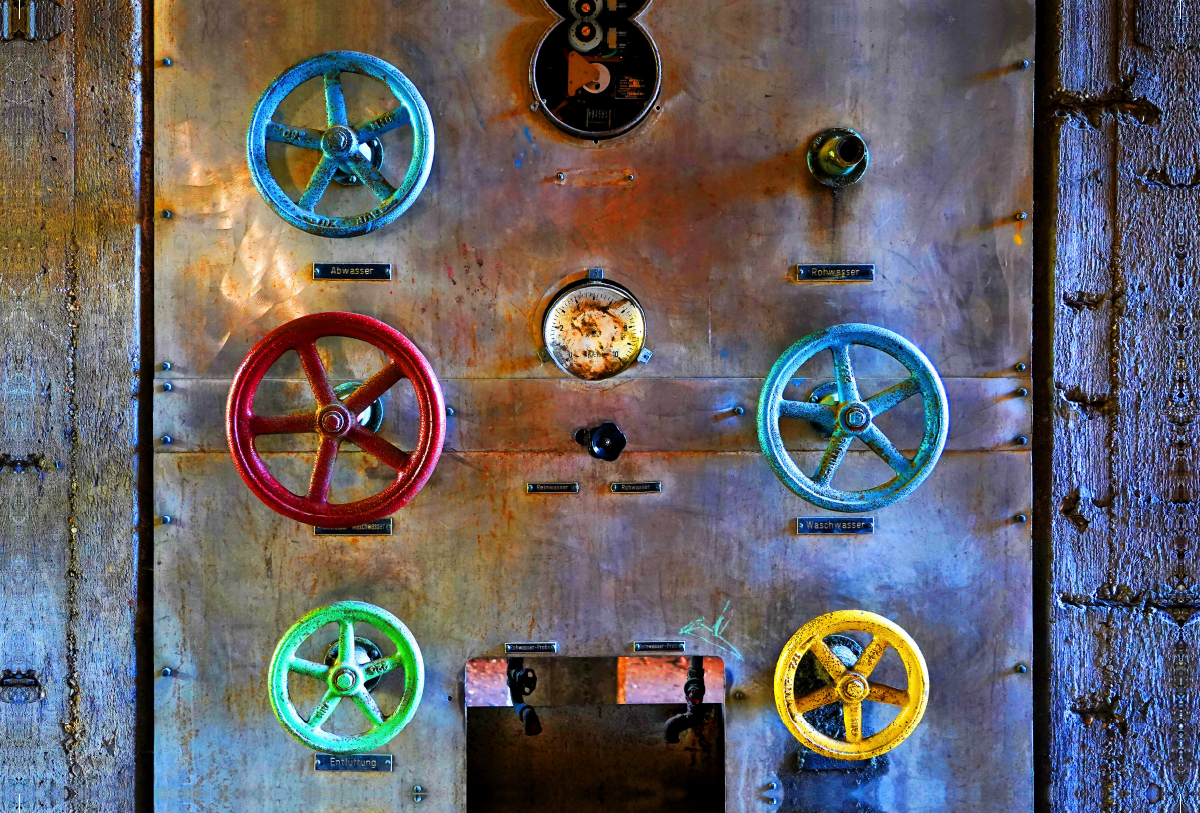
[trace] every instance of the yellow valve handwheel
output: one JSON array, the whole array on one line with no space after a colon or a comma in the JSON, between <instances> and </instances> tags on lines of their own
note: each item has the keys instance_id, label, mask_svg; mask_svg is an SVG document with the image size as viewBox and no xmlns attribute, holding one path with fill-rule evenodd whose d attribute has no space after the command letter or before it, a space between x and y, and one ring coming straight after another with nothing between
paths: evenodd
<instances>
[{"instance_id":1,"label":"yellow valve handwheel","mask_svg":"<svg viewBox=\"0 0 1200 813\"><path fill-rule=\"evenodd\" d=\"M844 760L864 760L889 751L909 736L921 720L927 704L929 676L925 661L915 641L898 625L874 613L856 610L842 610L820 616L800 628L785 646L777 663L774 681L776 707L784 723L795 737L808 748L827 757ZM833 684L796 698L794 682L797 668L806 652L811 652L828 674ZM847 667L824 641L826 636L851 631L867 632L872 637L855 664ZM845 740L824 735L803 717L806 712L834 703L841 703L846 732ZM899 655L907 676L907 688L900 689L869 680L872 672L890 646ZM863 736L863 701L881 703L899 707L899 714L883 729L869 736Z\"/></svg>"}]
</instances>

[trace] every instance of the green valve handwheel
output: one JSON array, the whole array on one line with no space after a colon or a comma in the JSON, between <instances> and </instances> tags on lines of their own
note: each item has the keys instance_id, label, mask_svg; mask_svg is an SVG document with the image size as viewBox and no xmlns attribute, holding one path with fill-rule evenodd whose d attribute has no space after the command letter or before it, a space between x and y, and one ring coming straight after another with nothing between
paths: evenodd
<instances>
[{"instance_id":1,"label":"green valve handwheel","mask_svg":"<svg viewBox=\"0 0 1200 813\"><path fill-rule=\"evenodd\" d=\"M268 679L272 709L280 722L294 737L313 749L332 754L348 754L366 752L386 744L413 718L422 696L424 677L423 661L417 642L405 624L386 610L363 602L345 601L316 609L306 614L287 631L279 643L272 658ZM398 668L404 671L404 692L398 707L389 715L384 715L364 684ZM356 622L368 624L386 636L396 648L396 654L360 664L356 655L354 626ZM322 627L333 622L338 626L337 656L331 666L296 656L301 645ZM324 682L326 691L307 719L301 716L289 695L289 677L293 673ZM360 734L343 734L324 731L323 727L342 700L348 700L357 707L370 725L369 729Z\"/></svg>"}]
</instances>

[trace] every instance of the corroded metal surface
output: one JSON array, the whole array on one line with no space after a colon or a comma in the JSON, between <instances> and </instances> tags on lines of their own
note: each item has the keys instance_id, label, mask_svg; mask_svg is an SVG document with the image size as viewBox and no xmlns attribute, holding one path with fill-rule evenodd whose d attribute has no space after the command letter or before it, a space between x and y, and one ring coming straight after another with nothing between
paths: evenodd
<instances>
[{"instance_id":1,"label":"corroded metal surface","mask_svg":"<svg viewBox=\"0 0 1200 813\"><path fill-rule=\"evenodd\" d=\"M556 640L566 656L625 655L634 640L687 639L689 655L721 655L726 661L726 810L761 810L761 789L776 781L784 810L863 808L891 813L1028 808L1030 797L1030 680L1012 667L1030 658L1029 527L1012 519L1030 508L1029 457L1014 440L1029 433L1028 374L1031 270L1027 226L1012 216L1030 196L1031 75L1011 68L1031 50L1032 9L1020 0L895 8L743 0L719 6L657 2L639 18L662 53L662 86L655 107L632 132L595 145L559 132L532 104L527 74L534 47L552 22L540 1L297 4L260 0L224 7L159 0L155 43L174 63L156 76L156 194L174 216L157 224L155 342L173 391L155 393L157 433L176 438L156 455L157 510L176 519L156 530L156 662L179 670L156 689L156 778L159 810L322 810L375 810L407 805L413 784L427 789L421 809L441 813L466 809L463 666L470 657L503 657L504 641ZM447 450L425 487L395 518L393 536L325 538L269 510L242 487L220 437L221 401L238 364L262 335L295 317L332 309L372 315L408 336L430 362L448 397ZM846 321L880 325L913 341L944 376L954 423L938 468L910 498L878 512L872 536L796 537L795 516L818 513L776 480L757 447L753 406L774 361L800 337ZM418 86L437 128L438 152L426 187L403 218L368 236L334 242L283 223L255 192L244 157L245 127L258 95L288 64L338 48L377 55ZM384 748L395 756L395 773L352 776L312 772L307 749L283 733L271 715L265 676L273 644L307 610L339 600L369 601L398 615L419 639L426 666L426 696L411 723ZM930 666L930 707L912 735L848 788L799 768L799 746L773 709L772 670L789 636L810 618L852 606L887 616L918 640ZM637 295L654 357L605 382L576 381L540 358L543 313L555 293L596 267ZM872 165L859 184L833 192L810 177L804 156L815 134L834 125L852 126L870 145ZM331 488L346 497L364 496L393 474L358 453L344 453ZM875 262L876 281L853 284L795 283L795 263ZM571 434L611 419L630 438L617 462L589 459ZM284 438L263 457L282 482L306 481L315 448ZM312 262L392 262L389 282L313 281ZM328 349L330 378L363 380L377 368L374 350L343 344ZM301 408L306 386L299 366L262 381L263 408ZM396 388L379 432L404 448L413 440L412 394ZM808 471L828 443L799 420L782 441ZM891 411L899 448L919 446L924 416L908 402ZM857 375L884 390L905 375L879 354L858 360ZM369 118L392 109L346 75L346 92ZM870 452L849 452L864 487L891 471ZM287 115L324 116L323 96L289 98ZM579 482L578 494L526 495L527 482ZM316 158L287 157L284 181L308 182ZM784 396L803 399L834 371L818 367ZM661 481L660 493L613 495L610 483ZM406 153L389 147L381 171L389 178ZM369 191L329 187L336 204Z\"/></svg>"}]
</instances>

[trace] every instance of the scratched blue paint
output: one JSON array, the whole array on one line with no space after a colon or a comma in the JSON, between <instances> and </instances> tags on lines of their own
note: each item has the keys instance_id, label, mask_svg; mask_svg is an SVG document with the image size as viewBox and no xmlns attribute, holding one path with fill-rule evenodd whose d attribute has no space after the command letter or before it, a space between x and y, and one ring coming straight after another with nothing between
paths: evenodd
<instances>
[{"instance_id":1,"label":"scratched blue paint","mask_svg":"<svg viewBox=\"0 0 1200 813\"><path fill-rule=\"evenodd\" d=\"M333 51L316 55L285 70L264 92L255 107L247 135L247 156L251 177L261 196L282 219L299 229L325 237L340 238L363 235L387 225L404 213L421 193L431 171L434 152L434 131L429 109L416 87L396 68L375 56L347 51ZM285 193L268 168L265 148L269 140L321 152L321 159L300 199L295 202ZM357 73L384 82L400 103L399 107L360 125L351 125L347 117L340 79L342 73ZM358 144L406 125L412 127L412 156L402 182L395 187L358 152ZM338 168L362 178L380 200L379 206L359 215L333 217L316 214L315 208ZM318 131L275 122L271 120L283 100L304 82L320 77L324 78L328 130Z\"/></svg>"},{"instance_id":2,"label":"scratched blue paint","mask_svg":"<svg viewBox=\"0 0 1200 813\"><path fill-rule=\"evenodd\" d=\"M538 149L534 141L530 128L527 125L523 130L525 136L527 140L533 147L534 153L537 154L539 153Z\"/></svg>"}]
</instances>

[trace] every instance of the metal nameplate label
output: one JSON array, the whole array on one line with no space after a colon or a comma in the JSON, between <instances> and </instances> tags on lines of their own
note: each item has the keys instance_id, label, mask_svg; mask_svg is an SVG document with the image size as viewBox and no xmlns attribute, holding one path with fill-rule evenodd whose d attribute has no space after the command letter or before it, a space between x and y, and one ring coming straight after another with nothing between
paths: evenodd
<instances>
[{"instance_id":1,"label":"metal nameplate label","mask_svg":"<svg viewBox=\"0 0 1200 813\"><path fill-rule=\"evenodd\" d=\"M393 766L393 757L389 754L369 754L337 755L318 753L315 757L314 770L319 771L385 772L392 772Z\"/></svg>"},{"instance_id":2,"label":"metal nameplate label","mask_svg":"<svg viewBox=\"0 0 1200 813\"><path fill-rule=\"evenodd\" d=\"M639 641L634 643L634 652L684 652L686 645L684 641Z\"/></svg>"},{"instance_id":3,"label":"metal nameplate label","mask_svg":"<svg viewBox=\"0 0 1200 813\"><path fill-rule=\"evenodd\" d=\"M531 494L574 494L579 492L579 484L576 482L545 482L541 483L526 483L526 493Z\"/></svg>"},{"instance_id":4,"label":"metal nameplate label","mask_svg":"<svg viewBox=\"0 0 1200 813\"><path fill-rule=\"evenodd\" d=\"M660 481L655 481L651 482L632 482L618 483L614 482L610 486L612 493L617 494L631 494L660 493L662 490L662 485Z\"/></svg>"},{"instance_id":5,"label":"metal nameplate label","mask_svg":"<svg viewBox=\"0 0 1200 813\"><path fill-rule=\"evenodd\" d=\"M818 281L831 282L858 282L873 281L875 276L875 264L798 264L795 268L796 282Z\"/></svg>"},{"instance_id":6,"label":"metal nameplate label","mask_svg":"<svg viewBox=\"0 0 1200 813\"><path fill-rule=\"evenodd\" d=\"M393 523L392 517L351 527L339 528L324 527L318 526L314 527L314 533L318 536L388 536L392 535Z\"/></svg>"},{"instance_id":7,"label":"metal nameplate label","mask_svg":"<svg viewBox=\"0 0 1200 813\"><path fill-rule=\"evenodd\" d=\"M386 281L392 279L392 265L388 263L321 263L313 262L313 280L348 281Z\"/></svg>"},{"instance_id":8,"label":"metal nameplate label","mask_svg":"<svg viewBox=\"0 0 1200 813\"><path fill-rule=\"evenodd\" d=\"M505 643L505 650L506 654L556 654L558 649L558 642L512 642L510 643Z\"/></svg>"},{"instance_id":9,"label":"metal nameplate label","mask_svg":"<svg viewBox=\"0 0 1200 813\"><path fill-rule=\"evenodd\" d=\"M872 534L874 529L874 517L833 518L825 517L798 517L797 522L797 535L843 535Z\"/></svg>"}]
</instances>

